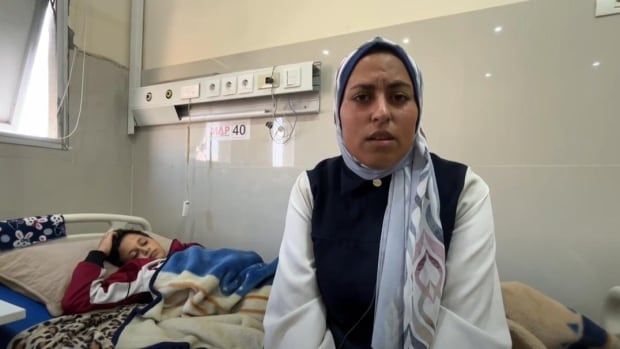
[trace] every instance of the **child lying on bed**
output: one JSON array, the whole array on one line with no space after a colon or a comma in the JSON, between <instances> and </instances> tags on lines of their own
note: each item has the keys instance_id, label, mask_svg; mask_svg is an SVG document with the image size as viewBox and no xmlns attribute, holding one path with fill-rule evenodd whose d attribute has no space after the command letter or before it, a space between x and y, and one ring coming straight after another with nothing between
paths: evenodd
<instances>
[{"instance_id":1,"label":"child lying on bed","mask_svg":"<svg viewBox=\"0 0 620 349\"><path fill-rule=\"evenodd\" d=\"M150 302L152 298L149 288L150 279L165 259L175 253L197 244L193 243L185 244L176 239L172 241L168 254L158 242L142 231L119 229L108 231L101 240L97 249L89 252L85 260L79 263L74 270L72 277L62 301L63 314L74 314L88 312L94 310L112 308L121 305ZM117 271L107 276L103 266L105 260L119 267Z\"/></svg>"}]
</instances>

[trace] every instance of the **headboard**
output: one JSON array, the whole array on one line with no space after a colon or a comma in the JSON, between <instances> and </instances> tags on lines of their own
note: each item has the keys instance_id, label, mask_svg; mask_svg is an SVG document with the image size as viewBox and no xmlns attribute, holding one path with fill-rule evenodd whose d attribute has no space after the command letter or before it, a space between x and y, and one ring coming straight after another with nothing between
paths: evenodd
<instances>
[{"instance_id":1,"label":"headboard","mask_svg":"<svg viewBox=\"0 0 620 349\"><path fill-rule=\"evenodd\" d=\"M114 214L94 213L76 213L72 214L64 214L65 224L84 223L108 223L109 229L113 229L125 227L128 224L139 225L141 229L149 232L153 231L151 225L145 218L134 216ZM69 234L66 236L70 239L77 239L94 237L103 235L101 233L86 233L82 234Z\"/></svg>"}]
</instances>

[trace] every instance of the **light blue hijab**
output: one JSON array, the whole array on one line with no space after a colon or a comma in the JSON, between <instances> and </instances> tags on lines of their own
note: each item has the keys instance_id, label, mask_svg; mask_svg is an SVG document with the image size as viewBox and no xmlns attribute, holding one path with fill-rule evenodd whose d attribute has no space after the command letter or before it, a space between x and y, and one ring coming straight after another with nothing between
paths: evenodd
<instances>
[{"instance_id":1,"label":"light blue hijab","mask_svg":"<svg viewBox=\"0 0 620 349\"><path fill-rule=\"evenodd\" d=\"M390 348L430 348L434 339L445 278L445 251L442 228L439 216L440 203L433 166L425 136L421 131L422 109L422 76L414 60L399 45L380 37L366 42L342 61L336 76L334 114L339 147L346 166L363 179L370 180L392 175L387 204L382 227L375 298L375 312L372 343L374 349ZM357 63L365 56L376 51L391 53L403 62L413 83L416 101L419 111L418 123L412 148L394 167L384 170L372 169L359 162L347 149L343 140L340 116L340 108L347 83Z\"/></svg>"}]
</instances>

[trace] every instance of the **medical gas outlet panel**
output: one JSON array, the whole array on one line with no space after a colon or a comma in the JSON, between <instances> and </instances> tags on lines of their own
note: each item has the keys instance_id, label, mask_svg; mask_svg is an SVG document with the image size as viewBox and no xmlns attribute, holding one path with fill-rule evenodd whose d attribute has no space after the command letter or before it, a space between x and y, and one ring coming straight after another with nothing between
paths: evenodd
<instances>
[{"instance_id":1,"label":"medical gas outlet panel","mask_svg":"<svg viewBox=\"0 0 620 349\"><path fill-rule=\"evenodd\" d=\"M320 72L320 62L305 62L230 73L213 75L204 77L170 82L140 87L133 90L130 101L136 123L139 126L158 124L153 118L150 110L191 103L192 104L216 102L231 100L301 93L319 90Z\"/></svg>"}]
</instances>

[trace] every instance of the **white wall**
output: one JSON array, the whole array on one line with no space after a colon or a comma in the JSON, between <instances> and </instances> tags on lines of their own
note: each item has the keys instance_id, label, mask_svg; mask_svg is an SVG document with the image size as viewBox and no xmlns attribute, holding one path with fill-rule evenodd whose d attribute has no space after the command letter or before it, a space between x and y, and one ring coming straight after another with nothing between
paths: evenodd
<instances>
[{"instance_id":1,"label":"white wall","mask_svg":"<svg viewBox=\"0 0 620 349\"><path fill-rule=\"evenodd\" d=\"M310 60L322 61L321 113L298 118L294 141L283 146L295 159L284 168L274 168L271 159L273 146L264 126L266 119L252 120L252 137L249 141L219 142L223 161L210 164L195 160L197 148L205 137L204 124L192 127L192 150L191 185L193 198L192 215L185 220L180 215L184 189L185 128L181 126L158 127L138 129L135 142L135 213L149 217L157 230L192 238L213 247L253 248L268 258L277 255L289 189L297 174L323 158L337 154L331 107L331 79L340 59L354 47L376 34L399 40L405 36L412 38L408 48L425 72L425 126L433 150L446 158L468 163L490 184L495 212L500 275L503 280L521 280L598 320L605 291L620 282L617 253L620 248L616 215L620 210L620 156L618 83L620 79L620 48L615 44L620 15L594 19L594 1L536 0L271 48L210 59L200 46L209 46L208 34L194 40L195 52L177 35L164 36L157 50L146 50L144 59L152 67L204 58L200 61L144 71L143 77L150 82ZM172 33L183 23L206 24L204 11L189 12L184 5L174 4L166 14L155 12L165 5L153 0L148 19L153 23L173 23ZM330 18L329 5L314 12ZM285 31L304 32L299 26L288 26ZM492 31L497 24L505 27L499 36ZM332 50L329 56L320 55L323 48ZM597 69L591 65L596 59L602 63ZM151 28L145 35L160 33Z\"/></svg>"},{"instance_id":2,"label":"white wall","mask_svg":"<svg viewBox=\"0 0 620 349\"><path fill-rule=\"evenodd\" d=\"M70 24L76 31L76 38L81 45L81 18L76 8L85 4L92 5L95 10L87 12L88 36L87 51L103 57L98 59L87 54L85 72L86 72L82 114L78 130L70 140L71 150L56 150L0 143L0 192L3 198L0 203L0 215L2 219L54 213L103 212L127 214L130 210L131 178L131 142L126 133L126 120L128 92L128 71L116 63L127 63L129 32L120 25L116 17L129 18L129 8L124 8L125 1L78 1L72 1ZM82 55L78 53L69 93L71 126L73 127L79 111L81 88Z\"/></svg>"},{"instance_id":3,"label":"white wall","mask_svg":"<svg viewBox=\"0 0 620 349\"><path fill-rule=\"evenodd\" d=\"M394 0L372 1L346 0L333 1L329 0L298 1L282 0L231 0L227 1L209 0L150 0L145 2L144 53L143 69L151 69L244 52L345 34L419 20L438 17L518 2L523 0L450 0L446 1L424 0Z\"/></svg>"},{"instance_id":4,"label":"white wall","mask_svg":"<svg viewBox=\"0 0 620 349\"><path fill-rule=\"evenodd\" d=\"M72 0L70 3L70 14L69 25L75 32L74 42L81 49L83 45L84 33L86 33L86 51L93 55L104 57L121 65L127 67L129 60L129 44L130 16L131 0Z\"/></svg>"},{"instance_id":5,"label":"white wall","mask_svg":"<svg viewBox=\"0 0 620 349\"><path fill-rule=\"evenodd\" d=\"M109 62L95 58L87 57L85 92L82 114L79 129L70 141L72 149L67 151L6 144L0 144L0 189L3 199L0 203L0 218L9 218L56 213L102 212L127 214L129 210L131 175L131 150L130 141L126 134L127 89L127 71ZM81 69L73 73L75 82L70 89L70 113L73 123L78 113L80 100L80 87ZM78 59L81 64L80 54Z\"/></svg>"}]
</instances>

